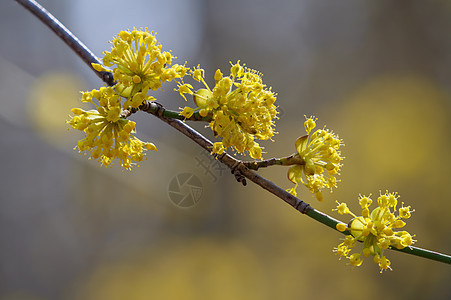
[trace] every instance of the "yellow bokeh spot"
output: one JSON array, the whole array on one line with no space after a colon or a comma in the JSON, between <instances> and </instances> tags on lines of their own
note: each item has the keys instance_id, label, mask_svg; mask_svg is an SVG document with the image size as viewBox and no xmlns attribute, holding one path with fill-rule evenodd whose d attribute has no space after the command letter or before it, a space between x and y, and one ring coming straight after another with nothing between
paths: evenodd
<instances>
[{"instance_id":1,"label":"yellow bokeh spot","mask_svg":"<svg viewBox=\"0 0 451 300\"><path fill-rule=\"evenodd\" d=\"M441 157L436 154L443 152L440 149L443 144L443 138L449 135L445 126L448 113L446 107L446 94L426 78L414 76L386 76L373 79L353 94L344 105L341 117L346 123L348 154L356 162L377 178L384 178L388 180L399 177L405 177L433 170L435 164L439 163Z\"/></svg>"},{"instance_id":2,"label":"yellow bokeh spot","mask_svg":"<svg viewBox=\"0 0 451 300\"><path fill-rule=\"evenodd\" d=\"M166 242L151 250L146 250L142 255L136 254L120 263L103 265L99 267L87 281L82 282L75 298L84 300L97 299L107 299L111 300L120 299L215 299L264 299L268 292L269 282L262 271L262 267L252 251L241 243L235 241L202 239L175 242Z\"/></svg>"},{"instance_id":3,"label":"yellow bokeh spot","mask_svg":"<svg viewBox=\"0 0 451 300\"><path fill-rule=\"evenodd\" d=\"M35 80L30 89L27 108L28 116L31 126L49 142L58 144L62 142L68 142L65 138L69 136L68 131L68 126L65 122L70 118L67 116L74 114L70 111L74 107L90 108L86 105L84 105L79 100L81 97L80 91L84 89L84 83L80 78L73 74L57 72L52 72L39 77Z\"/></svg>"}]
</instances>

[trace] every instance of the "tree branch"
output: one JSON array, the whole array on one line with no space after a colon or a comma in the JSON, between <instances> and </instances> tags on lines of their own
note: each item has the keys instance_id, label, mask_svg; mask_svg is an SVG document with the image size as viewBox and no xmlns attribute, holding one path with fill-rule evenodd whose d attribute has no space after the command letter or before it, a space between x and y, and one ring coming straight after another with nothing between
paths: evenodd
<instances>
[{"instance_id":1,"label":"tree branch","mask_svg":"<svg viewBox=\"0 0 451 300\"><path fill-rule=\"evenodd\" d=\"M297 198L283 189L279 187L270 181L250 170L239 161L228 154L226 153L217 156L217 159L231 169L233 174L238 170L242 175L283 200L297 210L304 214L313 209L310 205ZM213 143L195 130L182 121L166 117L164 114L164 109L161 105L154 102L146 102L140 109L155 116L180 132L195 142L210 153L212 150Z\"/></svg>"},{"instance_id":2,"label":"tree branch","mask_svg":"<svg viewBox=\"0 0 451 300\"><path fill-rule=\"evenodd\" d=\"M99 72L94 69L91 64L94 63L101 64L100 60L74 35L57 19L42 6L34 0L15 0L39 19L46 25L78 55L96 74L101 79L108 85L114 85L113 73L104 71Z\"/></svg>"},{"instance_id":3,"label":"tree branch","mask_svg":"<svg viewBox=\"0 0 451 300\"><path fill-rule=\"evenodd\" d=\"M299 156L299 155L295 153L289 156L280 158L273 158L265 160L259 161L249 161L243 162L244 165L250 169L254 170L258 170L260 168L267 167L275 165L280 165L287 166L296 164L301 165L305 165L305 161L302 160Z\"/></svg>"},{"instance_id":4,"label":"tree branch","mask_svg":"<svg viewBox=\"0 0 451 300\"><path fill-rule=\"evenodd\" d=\"M244 177L250 180L281 199L300 212L337 231L336 225L341 222L319 211L314 209L308 204L282 189L270 181L257 174L248 168L254 168L251 162L242 162L234 158L226 153L224 153L215 157L231 169L233 174L245 185ZM46 10L34 0L15 0L23 6L38 18L60 37L107 85L114 86L113 74L110 72L99 72L94 69L91 64L96 63L100 64L99 59L77 38L62 24ZM213 143L182 121L183 117L177 112L167 110L161 105L155 102L146 102L139 109L153 115L185 135L206 150L211 152ZM407 247L403 249L391 249L402 252L449 264L451 264L451 256L432 251L414 247ZM275 159L261 162L255 169L264 165L279 164L283 164ZM137 111L136 109L122 114L126 117ZM284 159L295 159L291 156ZM343 234L350 234L347 230Z\"/></svg>"}]
</instances>

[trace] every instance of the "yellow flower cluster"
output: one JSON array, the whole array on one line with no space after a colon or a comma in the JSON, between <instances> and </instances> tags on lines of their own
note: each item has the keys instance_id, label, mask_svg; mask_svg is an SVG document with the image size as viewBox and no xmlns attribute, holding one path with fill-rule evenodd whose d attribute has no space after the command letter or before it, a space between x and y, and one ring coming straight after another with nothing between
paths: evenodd
<instances>
[{"instance_id":1,"label":"yellow flower cluster","mask_svg":"<svg viewBox=\"0 0 451 300\"><path fill-rule=\"evenodd\" d=\"M241 66L239 61L231 67L229 76L224 77L220 70L216 71L214 78L216 83L212 90L204 80L204 69L197 68L192 71L192 75L195 80L203 83L206 88L193 92L191 84L180 84L177 89L186 100L185 94L193 94L196 108L185 107L181 113L187 119L197 110L202 117L212 114L212 121L208 124L216 135L222 137L222 142L216 142L212 152L220 154L225 148L232 147L239 153L249 152L250 157L257 159L261 158L262 149L254 139L269 140L274 134L274 120L277 114L275 103L276 95L262 83L261 74L254 70Z\"/></svg>"},{"instance_id":2,"label":"yellow flower cluster","mask_svg":"<svg viewBox=\"0 0 451 300\"><path fill-rule=\"evenodd\" d=\"M154 144L143 142L131 134L135 132L135 123L121 117L121 107L125 109L131 108L137 108L145 101L152 101L156 98L147 95L149 90L157 90L165 83L177 78L181 78L185 76L188 69L183 65L171 65L174 58L170 52L162 52L162 45L158 44L153 32L148 32L147 28L139 30L135 28L131 31L122 31L113 39L111 51L104 51L103 64L108 67L114 66L113 71L113 76L116 83L114 87L102 88L83 93L81 101L93 103L96 109L87 111L77 108L71 109L75 115L68 123L74 128L86 132L86 138L78 142L79 151L89 151L92 158L97 159L104 165L110 165L113 159L117 158L125 169L129 169L138 162L143 160L146 150L157 150ZM110 71L99 64L92 64L94 69L98 71ZM99 106L93 102L93 98L98 100ZM121 106L121 97L126 99Z\"/></svg>"},{"instance_id":3,"label":"yellow flower cluster","mask_svg":"<svg viewBox=\"0 0 451 300\"><path fill-rule=\"evenodd\" d=\"M146 100L156 100L152 97L146 96L149 90L157 90L166 82L177 78L181 78L185 76L187 69L185 66L176 64L171 66L173 57L170 52L162 52L162 45L157 43L154 33L150 32L146 28L139 30L135 29L131 31L121 31L118 36L113 39L111 51L104 51L103 64L108 67L117 66L113 69L114 79L118 82L115 87L117 92L122 96L129 99L123 105L124 109L130 107L137 108ZM98 64L92 64L97 71L107 71L104 67Z\"/></svg>"},{"instance_id":4,"label":"yellow flower cluster","mask_svg":"<svg viewBox=\"0 0 451 300\"><path fill-rule=\"evenodd\" d=\"M135 132L135 122L121 118L121 105L119 97L113 88L109 87L103 87L98 90L83 93L81 101L93 103L97 109L87 111L77 108L71 109L75 115L68 122L73 128L84 132L87 136L82 140L78 141L77 146L80 152L85 151L90 152L90 157L100 161L104 165L109 166L115 158L119 159L121 166L128 170L138 162L143 160L146 150L157 150L154 144L143 142L131 134ZM98 106L93 100L94 97L98 100Z\"/></svg>"},{"instance_id":5,"label":"yellow flower cluster","mask_svg":"<svg viewBox=\"0 0 451 300\"><path fill-rule=\"evenodd\" d=\"M299 183L303 183L316 197L321 202L323 198L321 189L326 188L337 188L337 181L336 176L340 170L342 157L339 148L343 144L337 135L327 129L320 129L311 134L312 130L316 127L316 118L311 117L306 119L304 125L307 135L301 136L296 140L295 145L297 152L295 156L299 162L290 167L288 171L288 176L289 180L296 184L294 188L286 190L295 196L297 196L296 189ZM327 178L325 175L327 172Z\"/></svg>"},{"instance_id":6,"label":"yellow flower cluster","mask_svg":"<svg viewBox=\"0 0 451 300\"><path fill-rule=\"evenodd\" d=\"M337 210L340 215L349 214L355 218L347 225L340 223L337 226L337 230L342 231L348 230L351 234L346 236L343 242L336 247L333 251L342 257L348 258L353 266L361 266L364 257L368 258L370 255L374 257L374 262L379 265L381 272L390 268L391 263L384 255L384 250L390 247L401 249L412 245L415 241L407 231L393 231L407 225L402 219L410 218L412 210L410 206L404 207L402 202L402 206L398 211L398 216L395 215L399 196L395 193L386 193L377 198L378 207L370 212L368 208L373 201L370 197L362 196L359 197L359 203L362 209L362 216L357 216L351 212L345 203L338 203ZM363 242L363 248L359 253L355 253L349 256L350 248L354 247L357 241Z\"/></svg>"}]
</instances>

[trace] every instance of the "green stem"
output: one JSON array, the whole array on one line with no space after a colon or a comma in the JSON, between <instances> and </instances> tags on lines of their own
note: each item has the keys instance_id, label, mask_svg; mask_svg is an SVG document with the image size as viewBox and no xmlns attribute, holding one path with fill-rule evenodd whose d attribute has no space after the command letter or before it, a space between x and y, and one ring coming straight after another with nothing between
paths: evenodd
<instances>
[{"instance_id":1,"label":"green stem","mask_svg":"<svg viewBox=\"0 0 451 300\"><path fill-rule=\"evenodd\" d=\"M289 156L280 158L273 158L265 160L259 161L246 161L248 162L243 161L242 163L247 167L252 170L257 170L260 168L267 167L275 165L279 165L286 166L298 164L301 165L305 164L305 161L299 156L300 155L296 153Z\"/></svg>"},{"instance_id":2,"label":"green stem","mask_svg":"<svg viewBox=\"0 0 451 300\"><path fill-rule=\"evenodd\" d=\"M202 117L198 112L193 114L190 118L186 118L179 113L181 112L163 109L159 111L164 117L184 121L188 120L191 121L199 121L210 122L213 116L209 115ZM162 106L156 102L149 102L145 101L138 109L134 108L129 109L122 112L121 117L126 118L140 110L150 113L154 113L158 111Z\"/></svg>"},{"instance_id":3,"label":"green stem","mask_svg":"<svg viewBox=\"0 0 451 300\"><path fill-rule=\"evenodd\" d=\"M339 231L336 229L336 225L344 222L340 222L340 221L333 218L326 214L319 211L315 209L312 209L306 213L306 215L327 226L333 229ZM345 230L344 234L350 234L350 232L346 231Z\"/></svg>"},{"instance_id":4,"label":"green stem","mask_svg":"<svg viewBox=\"0 0 451 300\"><path fill-rule=\"evenodd\" d=\"M393 250L405 253L429 259L444 263L451 264L451 256L447 255L437 252L420 248L411 246L412 247L407 247L402 249L390 248Z\"/></svg>"},{"instance_id":5,"label":"green stem","mask_svg":"<svg viewBox=\"0 0 451 300\"><path fill-rule=\"evenodd\" d=\"M186 118L179 113L181 112L169 110L165 109L163 115L164 113L164 116L169 118L176 119L184 121L186 120L193 121L199 121L208 122L212 121L212 115L210 114L204 117L203 117L197 112L193 113L193 114L190 118Z\"/></svg>"}]
</instances>

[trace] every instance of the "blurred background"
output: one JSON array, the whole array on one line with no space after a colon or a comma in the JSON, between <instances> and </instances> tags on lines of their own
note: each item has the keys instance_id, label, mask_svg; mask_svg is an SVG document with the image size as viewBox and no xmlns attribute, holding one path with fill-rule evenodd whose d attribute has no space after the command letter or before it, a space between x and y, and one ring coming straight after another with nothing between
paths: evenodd
<instances>
[{"instance_id":1,"label":"blurred background","mask_svg":"<svg viewBox=\"0 0 451 300\"><path fill-rule=\"evenodd\" d=\"M75 54L46 27L13 0L0 2L0 161L2 168L0 184L0 300L81 299L330 299L412 299L451 299L451 270L449 265L391 251L386 252L394 270L380 275L377 266L368 258L360 268L352 268L331 252L343 236L297 212L277 198L251 183L244 187L194 143L165 124L146 114L134 114L139 139L156 143L159 151L150 153L140 167L124 172L117 166L106 168L73 150L75 142L83 136L65 124L72 107L80 107L79 92L100 87L102 83ZM332 211L336 200L347 202L354 212L359 213L358 194L378 196L380 191L398 191L402 201L416 209L406 228L418 241L417 246L451 254L451 191L449 187L451 160L451 2L446 0L376 1L344 0L240 1L200 0L138 1L41 0L42 4L99 56L110 47L108 43L122 29L145 26L157 32L158 41L189 66L201 64L210 83L217 68L229 75L229 61L240 61L264 74L263 81L277 92L280 115L275 142L262 142L267 158L294 153L294 140L303 133L304 114L317 116L319 128L325 125L340 135L346 145L342 152L345 157L339 188L332 193L324 192L324 202L320 203L305 189L300 188L298 196L316 208L344 221L350 221ZM152 94L167 107L175 109L186 104L169 83L164 91ZM286 168L275 167L258 172L283 188L292 188L286 177ZM191 124L209 138L213 135L201 124ZM179 195L192 197L182 204Z\"/></svg>"}]
</instances>

